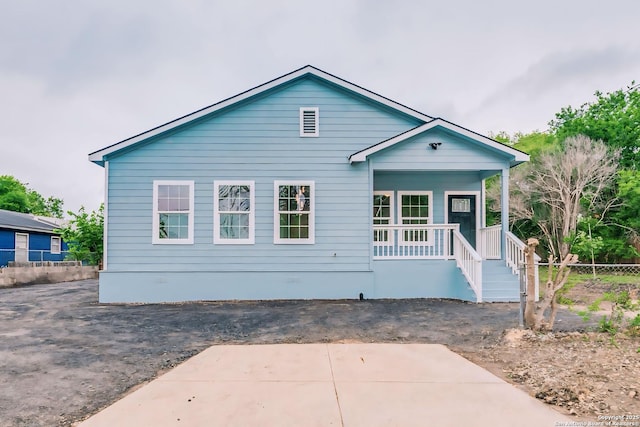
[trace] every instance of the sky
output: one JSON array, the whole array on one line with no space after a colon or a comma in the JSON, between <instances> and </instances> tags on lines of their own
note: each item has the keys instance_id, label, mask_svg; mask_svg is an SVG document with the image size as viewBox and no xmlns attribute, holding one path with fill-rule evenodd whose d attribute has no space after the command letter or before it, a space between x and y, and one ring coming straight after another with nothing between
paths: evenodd
<instances>
[{"instance_id":1,"label":"sky","mask_svg":"<svg viewBox=\"0 0 640 427\"><path fill-rule=\"evenodd\" d=\"M480 133L545 131L559 109L595 100L594 91L610 92L640 81L640 0L535 0L447 0L368 0L227 0L91 0L0 0L0 175L12 175L43 195L63 198L65 210L97 209L104 197L104 169L89 162L87 154L234 95L309 64L434 117L441 117Z\"/></svg>"}]
</instances>

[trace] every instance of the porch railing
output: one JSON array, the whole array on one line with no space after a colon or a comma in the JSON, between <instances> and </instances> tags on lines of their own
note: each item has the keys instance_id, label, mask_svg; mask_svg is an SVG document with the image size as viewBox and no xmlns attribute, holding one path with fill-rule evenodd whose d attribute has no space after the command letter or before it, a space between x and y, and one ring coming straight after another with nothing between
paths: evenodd
<instances>
[{"instance_id":1,"label":"porch railing","mask_svg":"<svg viewBox=\"0 0 640 427\"><path fill-rule=\"evenodd\" d=\"M480 255L485 259L501 259L501 236L502 228L501 224L496 225L480 229L480 240L481 244L479 246Z\"/></svg>"},{"instance_id":2,"label":"porch railing","mask_svg":"<svg viewBox=\"0 0 640 427\"><path fill-rule=\"evenodd\" d=\"M519 275L519 269L521 265L524 265L525 261L525 251L526 245L520 240L512 233L506 230L505 234L506 238L505 259L507 266L511 269L513 274Z\"/></svg>"},{"instance_id":3,"label":"porch railing","mask_svg":"<svg viewBox=\"0 0 640 427\"><path fill-rule=\"evenodd\" d=\"M454 255L451 243L451 232L458 228L458 224L418 225L374 225L373 259L453 259Z\"/></svg>"},{"instance_id":4,"label":"porch railing","mask_svg":"<svg viewBox=\"0 0 640 427\"><path fill-rule=\"evenodd\" d=\"M482 302L482 258L474 249L470 244L456 228L453 232L453 242L454 248L453 250L457 265L461 270L463 274L474 291L478 302Z\"/></svg>"}]
</instances>

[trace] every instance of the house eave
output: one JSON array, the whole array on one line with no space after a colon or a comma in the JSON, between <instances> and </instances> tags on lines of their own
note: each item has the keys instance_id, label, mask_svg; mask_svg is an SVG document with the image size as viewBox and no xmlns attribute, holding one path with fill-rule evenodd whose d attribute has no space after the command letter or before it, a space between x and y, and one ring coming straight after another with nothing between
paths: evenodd
<instances>
[{"instance_id":1,"label":"house eave","mask_svg":"<svg viewBox=\"0 0 640 427\"><path fill-rule=\"evenodd\" d=\"M33 232L49 234L53 235L57 235L60 233L56 233L54 230L48 229L43 229L32 227L21 227L9 225L0 225L0 229L3 229L15 231L19 232L23 231L28 232Z\"/></svg>"}]
</instances>

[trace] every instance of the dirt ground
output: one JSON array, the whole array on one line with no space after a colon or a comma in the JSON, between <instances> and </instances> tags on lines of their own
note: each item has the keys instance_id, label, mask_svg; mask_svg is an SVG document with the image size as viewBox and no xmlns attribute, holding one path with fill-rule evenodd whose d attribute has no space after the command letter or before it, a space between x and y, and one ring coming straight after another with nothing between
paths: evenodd
<instances>
[{"instance_id":1,"label":"dirt ground","mask_svg":"<svg viewBox=\"0 0 640 427\"><path fill-rule=\"evenodd\" d=\"M220 344L351 342L441 343L564 412L575 414L575 420L597 421L599 415L640 415L640 353L640 340L618 338L613 345L608 334L581 333L588 326L580 317L565 309L560 312L555 333L541 336L518 330L518 304L475 304L445 300L383 300L212 302L180 304L128 305L101 305L97 303L97 280L0 289L0 426L37 426L72 425L116 401L125 394L211 345Z\"/></svg>"},{"instance_id":2,"label":"dirt ground","mask_svg":"<svg viewBox=\"0 0 640 427\"><path fill-rule=\"evenodd\" d=\"M539 334L519 329L507 330L494 346L469 354L468 358L512 383L521 387L532 395L581 421L598 423L607 420L606 416L623 416L622 421L630 421L629 425L640 426L640 328L636 328L631 335L622 331L615 333L598 333L598 321L604 317L611 319L613 304L608 301L600 301L598 310L589 311L588 307L606 293L617 294L625 291L630 297L630 307L619 312L626 319L619 326L624 326L638 314L639 305L637 299L640 286L635 283L611 283L588 279L569 288L562 296L571 304L563 308L565 312L588 313L590 318L585 331L570 331Z\"/></svg>"}]
</instances>

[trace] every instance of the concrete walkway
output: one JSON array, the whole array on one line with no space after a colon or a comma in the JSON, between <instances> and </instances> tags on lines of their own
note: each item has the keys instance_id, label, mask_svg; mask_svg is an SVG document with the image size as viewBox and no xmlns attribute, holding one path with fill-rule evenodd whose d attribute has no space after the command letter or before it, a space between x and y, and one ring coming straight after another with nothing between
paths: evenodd
<instances>
[{"instance_id":1,"label":"concrete walkway","mask_svg":"<svg viewBox=\"0 0 640 427\"><path fill-rule=\"evenodd\" d=\"M213 346L80 424L82 427L117 426L402 426L491 426L552 427L571 420L441 345L415 344L286 344L282 345Z\"/></svg>"}]
</instances>

